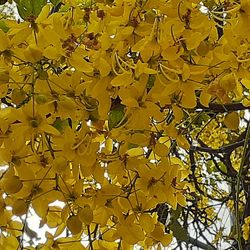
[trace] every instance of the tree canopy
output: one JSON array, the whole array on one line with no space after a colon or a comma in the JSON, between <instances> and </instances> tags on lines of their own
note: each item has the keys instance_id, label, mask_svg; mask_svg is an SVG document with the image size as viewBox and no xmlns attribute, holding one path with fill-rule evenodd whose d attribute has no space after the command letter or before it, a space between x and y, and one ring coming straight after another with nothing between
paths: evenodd
<instances>
[{"instance_id":1,"label":"tree canopy","mask_svg":"<svg viewBox=\"0 0 250 250\"><path fill-rule=\"evenodd\" d=\"M0 249L88 249L92 250L133 249L174 249L190 249L194 246L205 249L250 249L249 231L250 217L250 28L250 0L211 0L14 0L19 17L14 18L2 12L0 22L0 232ZM39 241L39 232L33 232L28 219L34 211L39 218L41 228L45 225L54 230L46 232L44 241ZM224 211L230 218L226 224L219 211ZM13 1L1 0L2 6Z\"/></svg>"}]
</instances>

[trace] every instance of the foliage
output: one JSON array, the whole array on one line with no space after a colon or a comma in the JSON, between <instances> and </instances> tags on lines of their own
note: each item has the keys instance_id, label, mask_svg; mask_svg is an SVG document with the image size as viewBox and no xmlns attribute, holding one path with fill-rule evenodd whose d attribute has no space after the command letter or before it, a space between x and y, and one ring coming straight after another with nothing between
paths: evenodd
<instances>
[{"instance_id":1,"label":"foliage","mask_svg":"<svg viewBox=\"0 0 250 250\"><path fill-rule=\"evenodd\" d=\"M21 20L17 21L5 16L0 21L0 162L1 166L0 189L0 243L1 249L124 249L130 249L136 246L146 249L156 248L161 249L175 242L177 247L195 245L204 249L216 249L225 242L244 250L249 244L250 189L249 158L250 149L249 102L250 77L249 30L250 1L212 0L201 1L193 0L124 0L67 0L61 1L27 0L15 0ZM40 225L55 229L54 233L46 232L46 242L37 243L37 234L30 229L28 218L33 210L40 217ZM227 210L232 218L232 228L228 234L220 221L219 209ZM192 239L192 230L201 240ZM214 237L212 241L207 240L208 233Z\"/></svg>"}]
</instances>

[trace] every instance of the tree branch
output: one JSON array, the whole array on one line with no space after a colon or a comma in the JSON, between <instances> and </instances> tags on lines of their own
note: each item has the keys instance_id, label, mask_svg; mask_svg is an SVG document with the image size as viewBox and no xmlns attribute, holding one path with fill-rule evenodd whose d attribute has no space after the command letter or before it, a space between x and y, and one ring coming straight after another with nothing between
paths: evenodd
<instances>
[{"instance_id":1,"label":"tree branch","mask_svg":"<svg viewBox=\"0 0 250 250\"><path fill-rule=\"evenodd\" d=\"M216 248L210 245L208 245L202 242L197 239L191 237L190 236L188 240L189 242L189 243L193 245L198 247L199 248L206 250L216 250Z\"/></svg>"},{"instance_id":2,"label":"tree branch","mask_svg":"<svg viewBox=\"0 0 250 250\"><path fill-rule=\"evenodd\" d=\"M236 111L245 110L250 109L250 107L246 106L245 106L241 103L234 103L224 104L214 103L210 103L208 107L203 106L202 104L198 102L195 108L196 109L200 109L210 111L217 113L222 113Z\"/></svg>"}]
</instances>

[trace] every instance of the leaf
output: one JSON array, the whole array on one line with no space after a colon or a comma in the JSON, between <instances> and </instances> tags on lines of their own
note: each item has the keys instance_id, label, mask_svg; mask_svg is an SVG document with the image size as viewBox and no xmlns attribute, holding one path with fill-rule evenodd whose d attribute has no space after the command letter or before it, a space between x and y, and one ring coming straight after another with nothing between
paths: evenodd
<instances>
[{"instance_id":1,"label":"leaf","mask_svg":"<svg viewBox=\"0 0 250 250\"><path fill-rule=\"evenodd\" d=\"M32 207L38 216L43 219L47 219L46 218L48 211L48 202L43 201L45 200L39 199L34 199L36 200L32 201Z\"/></svg>"},{"instance_id":2,"label":"leaf","mask_svg":"<svg viewBox=\"0 0 250 250\"><path fill-rule=\"evenodd\" d=\"M52 125L54 127L59 131L61 132L59 133L63 133L63 132L67 126L68 128L69 126L69 124L68 119L62 120L61 118L57 118Z\"/></svg>"},{"instance_id":3,"label":"leaf","mask_svg":"<svg viewBox=\"0 0 250 250\"><path fill-rule=\"evenodd\" d=\"M162 157L167 156L167 155L169 152L169 148L165 145L161 143L157 142L155 145L154 151L157 155Z\"/></svg>"},{"instance_id":4,"label":"leaf","mask_svg":"<svg viewBox=\"0 0 250 250\"><path fill-rule=\"evenodd\" d=\"M153 231L151 232L151 236L158 241L159 241L164 237L164 233L163 224L162 224L158 222L155 226Z\"/></svg>"},{"instance_id":5,"label":"leaf","mask_svg":"<svg viewBox=\"0 0 250 250\"><path fill-rule=\"evenodd\" d=\"M23 186L23 185L18 176L8 176L10 177L5 177L2 179L2 183L4 191L8 194L13 194L19 192Z\"/></svg>"},{"instance_id":6,"label":"leaf","mask_svg":"<svg viewBox=\"0 0 250 250\"><path fill-rule=\"evenodd\" d=\"M124 107L125 106L121 105L116 108L110 111L108 121L108 126L110 130L115 127L119 125L122 125L120 124L119 124L122 120L125 114Z\"/></svg>"},{"instance_id":7,"label":"leaf","mask_svg":"<svg viewBox=\"0 0 250 250\"><path fill-rule=\"evenodd\" d=\"M65 231L66 226L63 222L62 224L58 226L58 229L57 227L55 234L54 232L54 237L56 237L60 235Z\"/></svg>"},{"instance_id":8,"label":"leaf","mask_svg":"<svg viewBox=\"0 0 250 250\"><path fill-rule=\"evenodd\" d=\"M89 205L85 205L79 212L78 214L79 218L84 224L89 225L90 225L90 224L93 220L93 211L90 207Z\"/></svg>"},{"instance_id":9,"label":"leaf","mask_svg":"<svg viewBox=\"0 0 250 250\"><path fill-rule=\"evenodd\" d=\"M232 130L237 130L239 126L239 122L240 122L239 116L237 112L232 112L228 114L227 114L224 120L224 123L226 127Z\"/></svg>"},{"instance_id":10,"label":"leaf","mask_svg":"<svg viewBox=\"0 0 250 250\"><path fill-rule=\"evenodd\" d=\"M13 220L8 223L10 228L7 231L12 235L16 237L20 237L22 234L23 224L19 221L18 221Z\"/></svg>"},{"instance_id":11,"label":"leaf","mask_svg":"<svg viewBox=\"0 0 250 250\"><path fill-rule=\"evenodd\" d=\"M20 245L19 241L18 240L15 236L11 235L10 236L4 237L3 236L3 241L1 241L1 246L0 244L1 248L4 249L8 250L13 249L18 249ZM3 247L4 245L4 248L2 248Z\"/></svg>"},{"instance_id":12,"label":"leaf","mask_svg":"<svg viewBox=\"0 0 250 250\"><path fill-rule=\"evenodd\" d=\"M126 154L127 154L132 157L139 156L143 155L144 153L143 148L139 147L135 147L137 148L132 148L128 150L127 150Z\"/></svg>"},{"instance_id":13,"label":"leaf","mask_svg":"<svg viewBox=\"0 0 250 250\"><path fill-rule=\"evenodd\" d=\"M36 103L40 105L43 104L45 104L47 101L47 97L44 95L36 95L35 98Z\"/></svg>"},{"instance_id":14,"label":"leaf","mask_svg":"<svg viewBox=\"0 0 250 250\"><path fill-rule=\"evenodd\" d=\"M12 210L13 214L14 214L18 216L20 216L26 213L28 208L28 206L26 202L22 199L19 199L15 201L12 207L14 209Z\"/></svg>"},{"instance_id":15,"label":"leaf","mask_svg":"<svg viewBox=\"0 0 250 250\"><path fill-rule=\"evenodd\" d=\"M46 0L18 0L20 1L15 1L17 2L17 6L18 12L22 19L26 20L29 17L33 16L37 17L40 13L43 7L44 6L48 3L47 2Z\"/></svg>"},{"instance_id":16,"label":"leaf","mask_svg":"<svg viewBox=\"0 0 250 250\"><path fill-rule=\"evenodd\" d=\"M79 218L78 216L74 215L72 216L70 216L67 221L66 223L68 228L73 235L75 235L81 232L82 228L82 223Z\"/></svg>"},{"instance_id":17,"label":"leaf","mask_svg":"<svg viewBox=\"0 0 250 250\"><path fill-rule=\"evenodd\" d=\"M228 74L222 77L219 82L221 87L227 91L233 91L235 89L236 85L235 78L233 74L231 73L232 74Z\"/></svg>"},{"instance_id":18,"label":"leaf","mask_svg":"<svg viewBox=\"0 0 250 250\"><path fill-rule=\"evenodd\" d=\"M0 21L0 29L4 31L5 32L6 32L10 29L9 28L6 24L5 21L1 20Z\"/></svg>"},{"instance_id":19,"label":"leaf","mask_svg":"<svg viewBox=\"0 0 250 250\"><path fill-rule=\"evenodd\" d=\"M227 167L223 162L219 162L218 164L221 171L224 171L222 172L227 173Z\"/></svg>"},{"instance_id":20,"label":"leaf","mask_svg":"<svg viewBox=\"0 0 250 250\"><path fill-rule=\"evenodd\" d=\"M26 96L26 95L23 89L16 88L12 90L12 92L11 99L13 103L17 105L21 103L25 100Z\"/></svg>"},{"instance_id":21,"label":"leaf","mask_svg":"<svg viewBox=\"0 0 250 250\"><path fill-rule=\"evenodd\" d=\"M33 1L31 0L32 4L32 8L33 6L32 10L34 15L37 16L39 15L43 7L47 4L47 0L33 0Z\"/></svg>"},{"instance_id":22,"label":"leaf","mask_svg":"<svg viewBox=\"0 0 250 250\"><path fill-rule=\"evenodd\" d=\"M198 47L197 48L197 53L201 56L206 56L206 55L209 51L210 47L209 49L209 43L205 42L207 41L202 41Z\"/></svg>"},{"instance_id":23,"label":"leaf","mask_svg":"<svg viewBox=\"0 0 250 250\"><path fill-rule=\"evenodd\" d=\"M9 82L9 77L10 79L9 72L9 71L4 69L0 69L0 84L5 84Z\"/></svg>"},{"instance_id":24,"label":"leaf","mask_svg":"<svg viewBox=\"0 0 250 250\"><path fill-rule=\"evenodd\" d=\"M60 0L50 0L51 3L55 6L56 6L62 1Z\"/></svg>"},{"instance_id":25,"label":"leaf","mask_svg":"<svg viewBox=\"0 0 250 250\"><path fill-rule=\"evenodd\" d=\"M147 89L151 89L154 85L156 77L153 75L149 75L147 83Z\"/></svg>"},{"instance_id":26,"label":"leaf","mask_svg":"<svg viewBox=\"0 0 250 250\"><path fill-rule=\"evenodd\" d=\"M187 229L186 229L182 226L181 225L176 219L173 223L173 224L170 225L170 229L173 231L173 235L175 236L177 240L184 241L186 242L188 239L188 234Z\"/></svg>"},{"instance_id":27,"label":"leaf","mask_svg":"<svg viewBox=\"0 0 250 250\"><path fill-rule=\"evenodd\" d=\"M53 170L57 173L61 173L64 172L67 168L68 167L68 163L66 159L62 156L58 156L60 157L56 157L53 162L53 168L52 166Z\"/></svg>"}]
</instances>

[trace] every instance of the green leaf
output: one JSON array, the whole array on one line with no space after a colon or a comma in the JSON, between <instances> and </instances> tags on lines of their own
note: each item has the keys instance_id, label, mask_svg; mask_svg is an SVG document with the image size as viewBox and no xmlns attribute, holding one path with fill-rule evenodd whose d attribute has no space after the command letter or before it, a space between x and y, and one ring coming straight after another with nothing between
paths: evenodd
<instances>
[{"instance_id":1,"label":"green leaf","mask_svg":"<svg viewBox=\"0 0 250 250\"><path fill-rule=\"evenodd\" d=\"M100 117L98 111L98 109L95 109L89 112L89 119L93 122L94 122L98 121Z\"/></svg>"},{"instance_id":2,"label":"green leaf","mask_svg":"<svg viewBox=\"0 0 250 250\"><path fill-rule=\"evenodd\" d=\"M62 1L60 0L50 0L51 3L55 6L56 6Z\"/></svg>"},{"instance_id":3,"label":"green leaf","mask_svg":"<svg viewBox=\"0 0 250 250\"><path fill-rule=\"evenodd\" d=\"M223 162L219 162L218 164L221 171L224 171L222 172L227 173L227 167Z\"/></svg>"},{"instance_id":4,"label":"green leaf","mask_svg":"<svg viewBox=\"0 0 250 250\"><path fill-rule=\"evenodd\" d=\"M176 209L177 210L171 209L171 221L173 221L177 220L180 216L182 211L182 208L179 204Z\"/></svg>"},{"instance_id":5,"label":"green leaf","mask_svg":"<svg viewBox=\"0 0 250 250\"><path fill-rule=\"evenodd\" d=\"M5 21L1 20L0 21L0 29L1 29L6 33L9 29L9 28L5 23Z\"/></svg>"},{"instance_id":6,"label":"green leaf","mask_svg":"<svg viewBox=\"0 0 250 250\"><path fill-rule=\"evenodd\" d=\"M22 19L26 20L28 18L33 16L36 17L39 15L42 9L47 3L47 1L45 0L18 0L17 2L16 0L18 12Z\"/></svg>"},{"instance_id":7,"label":"green leaf","mask_svg":"<svg viewBox=\"0 0 250 250\"><path fill-rule=\"evenodd\" d=\"M177 220L173 222L170 226L170 228L173 232L174 237L178 240L187 242L188 240L188 232L186 228L184 228Z\"/></svg>"},{"instance_id":8,"label":"green leaf","mask_svg":"<svg viewBox=\"0 0 250 250\"><path fill-rule=\"evenodd\" d=\"M138 144L130 143L128 143L128 149L137 148L138 146Z\"/></svg>"},{"instance_id":9,"label":"green leaf","mask_svg":"<svg viewBox=\"0 0 250 250\"><path fill-rule=\"evenodd\" d=\"M202 124L207 122L211 119L209 115L204 113L202 113L199 115L198 116L195 120L194 123L198 125L202 125Z\"/></svg>"},{"instance_id":10,"label":"green leaf","mask_svg":"<svg viewBox=\"0 0 250 250\"><path fill-rule=\"evenodd\" d=\"M173 234L177 240L183 241L187 241L188 239L188 233L187 229L186 229L179 223L178 219L181 215L182 209L182 207L178 205L176 210L171 209L171 221L170 228L173 232Z\"/></svg>"},{"instance_id":11,"label":"green leaf","mask_svg":"<svg viewBox=\"0 0 250 250\"><path fill-rule=\"evenodd\" d=\"M216 184L214 179L210 179L210 185L213 186Z\"/></svg>"},{"instance_id":12,"label":"green leaf","mask_svg":"<svg viewBox=\"0 0 250 250\"><path fill-rule=\"evenodd\" d=\"M64 129L69 126L68 120L67 119L63 120L59 119L61 118L56 118L56 119L52 125L54 127L61 133L63 133Z\"/></svg>"},{"instance_id":13,"label":"green leaf","mask_svg":"<svg viewBox=\"0 0 250 250\"><path fill-rule=\"evenodd\" d=\"M217 170L213 165L209 165L208 167L207 165L207 171L209 174L213 174L212 173L217 171Z\"/></svg>"},{"instance_id":14,"label":"green leaf","mask_svg":"<svg viewBox=\"0 0 250 250\"><path fill-rule=\"evenodd\" d=\"M154 86L155 80L156 79L154 75L149 75L147 83L147 89L150 89Z\"/></svg>"},{"instance_id":15,"label":"green leaf","mask_svg":"<svg viewBox=\"0 0 250 250\"><path fill-rule=\"evenodd\" d=\"M125 106L121 105L119 106L114 109L110 111L109 116L108 122L108 126L110 130L115 127L119 125L119 124L122 120L125 114L124 107Z\"/></svg>"},{"instance_id":16,"label":"green leaf","mask_svg":"<svg viewBox=\"0 0 250 250\"><path fill-rule=\"evenodd\" d=\"M33 12L35 16L38 16L40 13L43 7L47 4L47 0L33 0L33 1L31 0L31 1L33 4Z\"/></svg>"}]
</instances>

